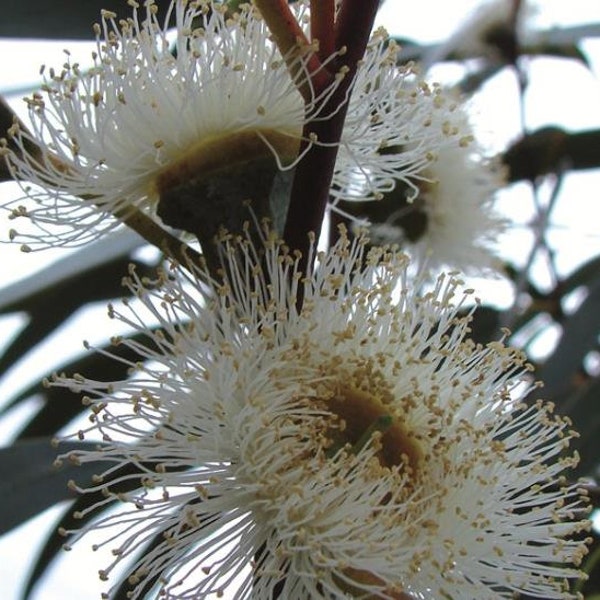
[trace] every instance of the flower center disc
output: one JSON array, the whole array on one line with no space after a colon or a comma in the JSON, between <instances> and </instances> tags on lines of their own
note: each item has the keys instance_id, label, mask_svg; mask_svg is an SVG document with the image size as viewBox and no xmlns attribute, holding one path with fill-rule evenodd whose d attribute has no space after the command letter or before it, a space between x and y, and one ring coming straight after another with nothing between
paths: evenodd
<instances>
[{"instance_id":1,"label":"flower center disc","mask_svg":"<svg viewBox=\"0 0 600 600\"><path fill-rule=\"evenodd\" d=\"M416 440L402 423L391 413L389 408L383 400L364 391L343 385L334 396L326 401L327 408L342 420L343 424L339 431L334 433L334 444L340 441L344 444L348 444L357 450L364 446L377 431L381 433L380 446L377 457L382 467L402 466L403 470L411 474L416 474L422 455L422 451Z\"/></svg>"},{"instance_id":2,"label":"flower center disc","mask_svg":"<svg viewBox=\"0 0 600 600\"><path fill-rule=\"evenodd\" d=\"M326 401L327 409L341 419L340 429L333 432L333 447L349 444L357 452L375 435L379 435L377 457L381 468L401 467L403 473L407 474L411 481L415 479L423 453L416 440L398 418L391 413L389 403L385 402L387 392L381 397L343 384L332 397ZM344 571L345 578L339 577L337 583L346 593L371 599L376 596L365 596L364 585L380 585L384 582L375 574L365 570L348 567ZM402 600L413 600L401 591L385 589L386 597Z\"/></svg>"}]
</instances>

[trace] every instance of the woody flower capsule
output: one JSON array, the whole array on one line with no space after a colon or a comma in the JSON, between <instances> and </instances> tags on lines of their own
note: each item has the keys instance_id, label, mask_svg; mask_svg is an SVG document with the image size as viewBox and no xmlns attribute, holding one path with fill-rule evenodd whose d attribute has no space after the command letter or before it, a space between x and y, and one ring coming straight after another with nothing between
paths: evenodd
<instances>
[{"instance_id":1,"label":"woody flower capsule","mask_svg":"<svg viewBox=\"0 0 600 600\"><path fill-rule=\"evenodd\" d=\"M147 2L144 10L132 1L132 17L117 24L114 14L105 11L96 29L97 45L89 71L68 60L60 71L47 70L42 90L28 99L30 132L16 126L10 131L17 150L3 149L12 173L22 186L23 194L6 205L14 219L28 219L33 226L11 231L11 237L22 242L25 250L56 245L81 245L124 222L135 227L138 218L209 240L221 225L235 230L246 215L242 200L251 200L258 216L270 215L279 230L284 222L292 172L314 145L325 144L314 132L302 130L307 122L319 124L339 109L328 102L344 80L347 69L335 67L345 48L320 57L317 68L308 69L320 47L317 40L310 41L310 9L307 1L294 2L289 9L306 34L307 43L290 54L280 52L257 8L243 3L232 13L223 3L171 1L165 21L159 23L154 2ZM436 88L421 84L412 68L395 65L396 48L381 30L374 33L357 70L343 134L339 143L331 187L332 200L357 197L356 181L361 181L360 197L375 199L404 179L409 185L422 169L433 160L438 148L459 143L460 132L448 135L448 128L422 124L453 120L454 105ZM382 146L405 147L401 152L383 157L378 151ZM319 89L312 82L327 70L331 76ZM33 145L41 154L26 151ZM412 150L406 149L406 140L412 141Z\"/></svg>"},{"instance_id":2,"label":"woody flower capsule","mask_svg":"<svg viewBox=\"0 0 600 600\"><path fill-rule=\"evenodd\" d=\"M46 384L80 391L91 410L91 424L74 437L101 440L97 450L66 453L57 462L97 463L97 475L89 486L70 483L76 492L103 494L98 509L116 500L117 510L89 521L78 531L63 531L69 547L92 531L106 536L94 547L111 549L114 560L100 571L102 580L111 580L114 567L129 558L130 598L201 599L216 596L265 599L362 598L437 600L441 598L495 600L521 593L545 599L575 599L567 581L582 576L577 568L587 548L580 534L589 527L583 492L566 478L577 457L567 449L574 435L567 420L554 415L550 405L522 403L531 384L523 354L499 341L483 347L468 340L468 317L458 316L469 295L455 276L440 276L428 293L407 276L408 257L379 248L366 252L364 238L349 241L342 230L339 242L326 253L320 253L308 277L297 270L300 258L275 237L267 235L262 248L254 248L250 237L220 239L224 280L217 281L195 267L166 269L156 281L142 281L133 270L127 284L141 302L110 309L110 314L147 338L147 344L130 338L113 340L137 351L144 361L131 363L132 379L102 383L83 376L56 378ZM135 464L140 473L122 471Z\"/></svg>"}]
</instances>

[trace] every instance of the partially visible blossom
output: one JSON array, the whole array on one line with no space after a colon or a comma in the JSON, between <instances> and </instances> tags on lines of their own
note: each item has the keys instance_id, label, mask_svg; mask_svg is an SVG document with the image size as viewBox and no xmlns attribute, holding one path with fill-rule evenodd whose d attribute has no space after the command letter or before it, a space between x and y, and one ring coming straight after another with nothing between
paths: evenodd
<instances>
[{"instance_id":1,"label":"partially visible blossom","mask_svg":"<svg viewBox=\"0 0 600 600\"><path fill-rule=\"evenodd\" d=\"M485 57L489 60L505 63L514 59L515 44L520 42L528 34L527 27L528 18L534 13L535 9L528 0L488 0L480 4L477 8L449 38L446 42L435 49L427 60L430 65L438 59L450 55L467 58Z\"/></svg>"},{"instance_id":2,"label":"partially visible blossom","mask_svg":"<svg viewBox=\"0 0 600 600\"><path fill-rule=\"evenodd\" d=\"M567 449L573 435L568 420L552 415L552 407L539 402L526 407L521 399L531 385L523 355L498 341L483 348L466 338L469 318L458 316L467 297L455 277L441 276L431 291L421 295L407 277L408 257L381 249L364 250L364 238L351 243L343 236L335 247L318 257L316 269L307 278L297 271L298 257L270 236L261 251L246 240L222 239L225 282L212 281L201 271L166 270L156 282L141 281L133 271L128 285L142 304L110 309L110 314L149 338L146 344L131 339L114 341L137 350L145 362L131 363L131 380L102 383L82 377L54 379L49 385L69 386L85 394L92 424L76 436L103 441L98 450L73 452L58 460L98 464L98 474L90 487L70 486L77 491L103 494L99 509L116 500L117 510L71 533L76 540L93 530L106 531L105 545L112 550L115 561L100 572L104 580L124 558L136 557L129 576L132 600L146 598L145 583L156 582L156 598L196 600L211 596L260 599L365 598L436 600L441 598L495 600L521 593L548 599L573 599L567 580L582 576L576 567L586 551L580 533L588 527L578 485L567 482L568 470L578 459ZM305 300L300 310L297 301L300 289Z\"/></svg>"},{"instance_id":3,"label":"partially visible blossom","mask_svg":"<svg viewBox=\"0 0 600 600\"><path fill-rule=\"evenodd\" d=\"M413 255L419 264L425 264L433 272L438 272L443 266L474 274L494 271L501 266L495 255L495 246L508 221L495 210L495 194L505 183L504 168L494 160L486 158L473 136L465 136L465 143L461 147L440 149L433 160L421 174L423 178L418 184L418 194L414 200L407 197L410 192L400 186L383 202L381 207L366 205L353 209L354 214L368 216L373 212L370 232L375 243L384 244L398 243ZM464 119L461 129L465 134L471 131L465 113L461 113Z\"/></svg>"},{"instance_id":4,"label":"partially visible blossom","mask_svg":"<svg viewBox=\"0 0 600 600\"><path fill-rule=\"evenodd\" d=\"M25 195L8 204L14 217L26 217L34 223L34 232L14 231L10 235L32 247L83 243L116 225L135 208L180 230L192 222L205 223L216 213L226 221L231 198L258 200L274 189L284 197L285 181L272 184L278 173L291 171L304 154L299 152L304 123L329 117L323 107L345 74L342 68L326 90L315 92L305 63L315 49L310 45L297 60L295 81L256 8L242 4L235 15L229 15L223 3L171 1L165 25L158 22L154 4L149 2L144 21L135 9L131 18L116 24L114 14L104 11L92 68L88 72L69 61L59 73L50 69L41 92L28 99L32 134L16 129L11 132L23 153L4 152L15 177L22 182ZM448 135L449 129L425 124L453 120L453 106L437 88L419 84L412 67L396 66L396 49L382 31L375 32L357 74L348 117L340 145L331 191L333 199L377 198L401 181L411 184L441 146L459 144L459 132ZM290 6L309 36L308 1L304 0ZM26 147L30 139L42 147L42 157L27 154ZM333 69L342 51L323 61L323 69ZM312 96L305 106L298 87L313 89ZM173 39L166 30L169 17L177 24ZM399 148L396 153L381 156L381 147ZM321 141L309 134L306 148ZM285 207L275 206L272 212L285 215ZM269 197L270 204L279 204L282 199Z\"/></svg>"},{"instance_id":5,"label":"partially visible blossom","mask_svg":"<svg viewBox=\"0 0 600 600\"><path fill-rule=\"evenodd\" d=\"M499 268L501 262L494 254L494 248L499 236L506 228L507 220L496 212L494 195L504 183L503 169L493 161L473 154L471 150L455 151L442 150L429 170L431 182L424 185L418 202L427 222L426 229L422 237L412 245L421 262L427 262L429 267L436 270L445 265L467 272L479 273Z\"/></svg>"}]
</instances>

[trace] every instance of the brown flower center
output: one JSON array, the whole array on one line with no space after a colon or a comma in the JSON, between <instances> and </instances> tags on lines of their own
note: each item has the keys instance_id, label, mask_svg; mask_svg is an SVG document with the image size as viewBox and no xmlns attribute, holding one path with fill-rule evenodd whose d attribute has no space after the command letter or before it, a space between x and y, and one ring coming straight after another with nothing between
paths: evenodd
<instances>
[{"instance_id":1,"label":"brown flower center","mask_svg":"<svg viewBox=\"0 0 600 600\"><path fill-rule=\"evenodd\" d=\"M393 397L382 376L374 370L368 367L362 374L347 377L351 383L341 383L324 403L329 411L338 418L337 427L331 431L332 446L329 450L330 454L340 447L349 446L357 453L374 435L378 438L375 442L378 448L376 456L382 469L400 467L403 473L409 476L409 481L416 481L423 458L423 451L416 438L393 410ZM348 566L344 571L344 577L336 577L337 583L346 593L363 597L365 586L383 586L384 582L374 573ZM411 597L401 590L385 588L385 592L388 597L398 600L411 600ZM369 374L366 379L372 385L368 392L365 388L365 373ZM352 383L361 385L355 387Z\"/></svg>"},{"instance_id":2,"label":"brown flower center","mask_svg":"<svg viewBox=\"0 0 600 600\"><path fill-rule=\"evenodd\" d=\"M343 384L333 396L325 401L327 408L340 419L340 428L332 434L334 446L348 444L357 451L368 442L370 438L378 431L381 437L379 441L380 449L376 455L382 467L402 466L404 472L416 473L422 456L421 448L410 432L398 418L392 413L391 408L382 398Z\"/></svg>"}]
</instances>

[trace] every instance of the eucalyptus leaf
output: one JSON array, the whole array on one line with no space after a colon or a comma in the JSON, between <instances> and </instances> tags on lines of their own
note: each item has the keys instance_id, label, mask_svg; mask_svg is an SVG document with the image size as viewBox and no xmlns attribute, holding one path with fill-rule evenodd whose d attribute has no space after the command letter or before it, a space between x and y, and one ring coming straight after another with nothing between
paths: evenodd
<instances>
[{"instance_id":1,"label":"eucalyptus leaf","mask_svg":"<svg viewBox=\"0 0 600 600\"><path fill-rule=\"evenodd\" d=\"M559 290L562 296L565 296L581 286L587 286L594 285L594 281L600 281L600 256L596 256L580 266L571 273L563 280L560 283Z\"/></svg>"},{"instance_id":2,"label":"eucalyptus leaf","mask_svg":"<svg viewBox=\"0 0 600 600\"><path fill-rule=\"evenodd\" d=\"M531 32L526 40L521 41L518 51L520 56L543 56L574 59L589 67L588 59L578 46L586 38L600 38L600 22L566 27L554 27L544 30ZM398 36L393 39L399 44L401 49L398 55L398 63L413 61L425 62L428 66L443 61L462 61L466 59L483 58L475 53L457 52L455 46L462 39L456 38L453 43L420 44L415 40Z\"/></svg>"},{"instance_id":3,"label":"eucalyptus leaf","mask_svg":"<svg viewBox=\"0 0 600 600\"><path fill-rule=\"evenodd\" d=\"M578 373L582 370L585 356L592 350L596 348L600 326L600 281L596 281L589 289L588 295L575 312L567 317L562 324L563 330L561 337L554 351L540 368L538 375L544 383L544 396L551 400L561 397L570 389L575 387Z\"/></svg>"},{"instance_id":4,"label":"eucalyptus leaf","mask_svg":"<svg viewBox=\"0 0 600 600\"><path fill-rule=\"evenodd\" d=\"M488 306L478 306L473 314L470 326L471 331L469 336L474 342L485 344L495 339L499 326L501 313L495 308Z\"/></svg>"},{"instance_id":5,"label":"eucalyptus leaf","mask_svg":"<svg viewBox=\"0 0 600 600\"><path fill-rule=\"evenodd\" d=\"M103 511L109 509L114 503L106 503L106 499L101 491L93 491L79 496L59 521L53 529L43 544L41 551L25 586L24 598L28 598L39 579L71 536L64 537L57 532L61 528L70 531L78 530L101 515ZM116 483L110 486L111 491L115 493L125 493L137 488L141 485L140 479L143 472L144 465L137 465L130 463L122 466L110 476ZM126 600L129 587L126 579L123 584L115 594L112 600ZM139 552L143 554L165 540L162 534L158 534ZM144 587L149 590L156 581L151 578ZM98 510L88 510L95 505L99 505ZM78 518L73 515L79 513ZM77 477L78 482L83 480ZM147 466L151 469L152 465Z\"/></svg>"},{"instance_id":6,"label":"eucalyptus leaf","mask_svg":"<svg viewBox=\"0 0 600 600\"><path fill-rule=\"evenodd\" d=\"M22 358L49 335L57 330L80 309L89 304L102 300L107 300L129 295L129 291L121 285L122 277L131 263L135 264L140 275L151 274L153 270L143 263L135 262L125 257L114 260L44 289L43 293L39 293L23 299L21 309L28 313L29 321L4 351L0 359L0 372L5 371Z\"/></svg>"},{"instance_id":7,"label":"eucalyptus leaf","mask_svg":"<svg viewBox=\"0 0 600 600\"><path fill-rule=\"evenodd\" d=\"M126 18L131 15L131 8L125 0L87 0L83 1L63 0L56 0L49 2L42 0L4 0L2 4L2 19L0 19L0 37L20 38L69 39L94 40L93 25L100 21L100 15L102 10L114 11L117 15L117 19ZM164 18L169 2L159 1L157 5L160 19Z\"/></svg>"},{"instance_id":8,"label":"eucalyptus leaf","mask_svg":"<svg viewBox=\"0 0 600 600\"><path fill-rule=\"evenodd\" d=\"M565 170L582 170L600 167L600 129L584 131L573 133L556 126L547 126L524 136L507 149L503 156L503 161L509 170L509 182L524 180L534 181L540 176L552 173L557 173Z\"/></svg>"},{"instance_id":9,"label":"eucalyptus leaf","mask_svg":"<svg viewBox=\"0 0 600 600\"><path fill-rule=\"evenodd\" d=\"M470 72L459 82L458 87L464 94L471 95L478 91L487 81L491 79L503 69L505 65L499 64L489 64L473 72Z\"/></svg>"},{"instance_id":10,"label":"eucalyptus leaf","mask_svg":"<svg viewBox=\"0 0 600 600\"><path fill-rule=\"evenodd\" d=\"M574 428L580 436L573 442L573 447L580 453L580 461L577 468L577 475L583 477L596 477L600 460L600 378L594 378L581 384L556 400L560 414L568 415L573 422Z\"/></svg>"},{"instance_id":11,"label":"eucalyptus leaf","mask_svg":"<svg viewBox=\"0 0 600 600\"><path fill-rule=\"evenodd\" d=\"M7 132L17 122L21 131L27 131L26 127L16 115L12 109L0 95L0 139L7 139L6 144L8 148L17 153L21 151L11 139ZM0 160L0 182L12 180L12 175L5 160ZM39 147L30 140L26 138L24 144L26 150L34 157L39 156Z\"/></svg>"},{"instance_id":12,"label":"eucalyptus leaf","mask_svg":"<svg viewBox=\"0 0 600 600\"><path fill-rule=\"evenodd\" d=\"M28 440L21 440L8 447L0 448L0 498L2 498L2 509L0 513L0 534L4 533L59 502L73 497L73 493L68 490L67 483L76 475L78 480L83 482L89 480L98 469L97 465L84 465L77 467L65 463L60 469L53 465L58 452L49 438L36 438ZM60 452L66 452L71 450L96 448L96 443L66 442L61 445Z\"/></svg>"},{"instance_id":13,"label":"eucalyptus leaf","mask_svg":"<svg viewBox=\"0 0 600 600\"><path fill-rule=\"evenodd\" d=\"M0 290L0 313L6 313L23 310L27 310L27 303L44 296L47 291L60 283L75 280L80 276L106 263L129 254L143 245L144 241L139 235L128 229L123 228L103 237L99 241L92 243L60 260L45 267L39 272L5 287Z\"/></svg>"},{"instance_id":14,"label":"eucalyptus leaf","mask_svg":"<svg viewBox=\"0 0 600 600\"><path fill-rule=\"evenodd\" d=\"M19 434L19 439L23 438L54 435L74 418L84 410L80 396L63 387L53 387L45 388L41 383L37 383L24 390L10 402L4 410L34 395L39 395L44 399L44 403L37 413L33 416ZM130 368L130 363L140 360L140 356L124 343L117 346L109 344L104 346L97 351L91 350L84 355L66 364L62 365L61 370L69 374L79 373L93 375L97 379L104 381L117 381L126 379ZM125 338L143 342L149 347L152 341L145 335L137 335ZM106 356L109 351L111 356Z\"/></svg>"},{"instance_id":15,"label":"eucalyptus leaf","mask_svg":"<svg viewBox=\"0 0 600 600\"><path fill-rule=\"evenodd\" d=\"M105 504L105 498L100 490L76 496L71 506L60 518L43 543L33 568L30 573L24 589L23 598L29 598L37 582L57 555L62 549L64 544L69 541L70 535L64 536L58 532L62 528L67 531L77 530L99 516L102 511L111 507L112 503ZM139 486L139 478L136 474L140 472L136 465L130 464L119 469L114 473L114 477L118 478L128 475L132 475L132 479L116 484L112 489L116 492L124 492L129 491ZM85 484L82 475L82 466L71 469L73 477L78 483ZM89 511L88 509L97 504L103 504L102 509ZM68 449L67 444L61 443L59 448L61 452ZM92 474L102 468L92 463ZM74 445L73 449L84 449L83 445ZM77 518L73 515L80 512Z\"/></svg>"}]
</instances>

